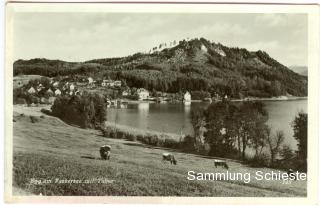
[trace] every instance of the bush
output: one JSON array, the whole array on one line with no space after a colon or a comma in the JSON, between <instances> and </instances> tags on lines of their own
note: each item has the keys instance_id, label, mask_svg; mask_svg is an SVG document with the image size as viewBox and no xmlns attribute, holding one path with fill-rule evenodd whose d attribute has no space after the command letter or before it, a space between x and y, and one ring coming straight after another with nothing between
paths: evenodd
<instances>
[{"instance_id":1,"label":"bush","mask_svg":"<svg viewBox=\"0 0 320 205\"><path fill-rule=\"evenodd\" d=\"M45 114L47 115L51 115L52 113L50 110L42 108L40 111Z\"/></svg>"},{"instance_id":2,"label":"bush","mask_svg":"<svg viewBox=\"0 0 320 205\"><path fill-rule=\"evenodd\" d=\"M139 134L136 136L137 141L139 141L143 142L143 136Z\"/></svg>"},{"instance_id":3,"label":"bush","mask_svg":"<svg viewBox=\"0 0 320 205\"><path fill-rule=\"evenodd\" d=\"M182 146L181 148L188 151L192 151L195 150L195 141L194 137L190 136L192 135L188 135L184 137L182 142Z\"/></svg>"},{"instance_id":4,"label":"bush","mask_svg":"<svg viewBox=\"0 0 320 205\"><path fill-rule=\"evenodd\" d=\"M103 125L106 120L106 107L105 100L102 95L96 94L85 93L79 97L79 95L73 96L61 96L56 99L52 107L52 115L58 117L64 121L68 123L75 124L83 128L94 128L99 129Z\"/></svg>"},{"instance_id":5,"label":"bush","mask_svg":"<svg viewBox=\"0 0 320 205\"><path fill-rule=\"evenodd\" d=\"M270 162L269 158L266 154L262 154L258 156L254 156L253 158L247 160L247 162L250 166L255 167L267 167L269 164L269 160Z\"/></svg>"},{"instance_id":6,"label":"bush","mask_svg":"<svg viewBox=\"0 0 320 205\"><path fill-rule=\"evenodd\" d=\"M137 137L133 134L127 133L126 138L127 140L132 141L136 141L137 139Z\"/></svg>"},{"instance_id":7,"label":"bush","mask_svg":"<svg viewBox=\"0 0 320 205\"><path fill-rule=\"evenodd\" d=\"M178 148L179 147L179 143L173 139L167 138L164 140L164 147L171 148Z\"/></svg>"},{"instance_id":8,"label":"bush","mask_svg":"<svg viewBox=\"0 0 320 205\"><path fill-rule=\"evenodd\" d=\"M32 123L40 122L39 121L39 119L38 118L34 116L30 116L30 119Z\"/></svg>"},{"instance_id":9,"label":"bush","mask_svg":"<svg viewBox=\"0 0 320 205\"><path fill-rule=\"evenodd\" d=\"M26 99L22 98L18 98L14 100L13 104L27 104L27 103Z\"/></svg>"}]
</instances>

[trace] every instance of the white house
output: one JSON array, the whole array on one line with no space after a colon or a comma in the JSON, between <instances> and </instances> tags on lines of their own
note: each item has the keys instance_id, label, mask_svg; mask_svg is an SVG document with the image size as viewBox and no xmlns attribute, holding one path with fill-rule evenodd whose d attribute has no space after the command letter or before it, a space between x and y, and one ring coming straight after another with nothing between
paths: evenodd
<instances>
[{"instance_id":1,"label":"white house","mask_svg":"<svg viewBox=\"0 0 320 205\"><path fill-rule=\"evenodd\" d=\"M71 84L69 88L70 91L73 91L75 88L74 84Z\"/></svg>"},{"instance_id":2,"label":"white house","mask_svg":"<svg viewBox=\"0 0 320 205\"><path fill-rule=\"evenodd\" d=\"M89 84L90 84L94 83L93 78L89 77L88 79L87 77L88 83Z\"/></svg>"},{"instance_id":3,"label":"white house","mask_svg":"<svg viewBox=\"0 0 320 205\"><path fill-rule=\"evenodd\" d=\"M182 99L186 102L191 102L191 94L187 91L184 95L184 99Z\"/></svg>"},{"instance_id":4,"label":"white house","mask_svg":"<svg viewBox=\"0 0 320 205\"><path fill-rule=\"evenodd\" d=\"M113 87L114 87L114 81L112 80L103 80L103 83L102 81L101 86L106 87L106 86Z\"/></svg>"},{"instance_id":5,"label":"white house","mask_svg":"<svg viewBox=\"0 0 320 205\"><path fill-rule=\"evenodd\" d=\"M54 88L55 87L58 87L59 86L59 82L57 81L52 84Z\"/></svg>"},{"instance_id":6,"label":"white house","mask_svg":"<svg viewBox=\"0 0 320 205\"><path fill-rule=\"evenodd\" d=\"M117 87L121 87L122 84L121 81L114 81L114 86Z\"/></svg>"},{"instance_id":7,"label":"white house","mask_svg":"<svg viewBox=\"0 0 320 205\"><path fill-rule=\"evenodd\" d=\"M129 94L130 93L126 90L125 89L122 93L122 96L128 96Z\"/></svg>"},{"instance_id":8,"label":"white house","mask_svg":"<svg viewBox=\"0 0 320 205\"><path fill-rule=\"evenodd\" d=\"M140 101L141 100L145 100L149 98L149 91L143 88L139 88L137 91L137 93Z\"/></svg>"},{"instance_id":9,"label":"white house","mask_svg":"<svg viewBox=\"0 0 320 205\"><path fill-rule=\"evenodd\" d=\"M27 92L31 94L36 93L36 90L32 87L30 88L29 88Z\"/></svg>"},{"instance_id":10,"label":"white house","mask_svg":"<svg viewBox=\"0 0 320 205\"><path fill-rule=\"evenodd\" d=\"M37 91L40 92L43 88L44 90L44 86L41 84L40 83L37 87Z\"/></svg>"},{"instance_id":11,"label":"white house","mask_svg":"<svg viewBox=\"0 0 320 205\"><path fill-rule=\"evenodd\" d=\"M56 89L54 93L56 94L54 95L61 95L61 91L58 89Z\"/></svg>"},{"instance_id":12,"label":"white house","mask_svg":"<svg viewBox=\"0 0 320 205\"><path fill-rule=\"evenodd\" d=\"M48 94L53 94L53 92L50 87L46 92Z\"/></svg>"}]
</instances>

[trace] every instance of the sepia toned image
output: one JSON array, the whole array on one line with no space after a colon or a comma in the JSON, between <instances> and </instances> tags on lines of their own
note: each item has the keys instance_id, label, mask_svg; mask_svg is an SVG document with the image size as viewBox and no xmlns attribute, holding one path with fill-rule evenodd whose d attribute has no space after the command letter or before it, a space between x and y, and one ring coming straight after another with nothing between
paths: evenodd
<instances>
[{"instance_id":1,"label":"sepia toned image","mask_svg":"<svg viewBox=\"0 0 320 205\"><path fill-rule=\"evenodd\" d=\"M310 89L318 76L310 69L317 64L317 50L310 48L319 37L310 33L310 22L318 16L312 6L273 11L271 7L262 13L261 6L256 10L248 6L248 12L236 7L230 10L209 5L189 5L168 7L168 5L140 5L141 11L127 5L104 4L93 7L76 4L39 5L10 3L7 7L7 43L6 73L11 82L7 84L7 94L12 98L7 110L8 127L13 127L6 135L8 189L9 197L94 196L120 197L124 196L155 197L206 197L247 197L307 199L315 190L310 178L316 183L316 168L317 148L316 133L309 130L310 109L314 109L318 101Z\"/></svg>"}]
</instances>

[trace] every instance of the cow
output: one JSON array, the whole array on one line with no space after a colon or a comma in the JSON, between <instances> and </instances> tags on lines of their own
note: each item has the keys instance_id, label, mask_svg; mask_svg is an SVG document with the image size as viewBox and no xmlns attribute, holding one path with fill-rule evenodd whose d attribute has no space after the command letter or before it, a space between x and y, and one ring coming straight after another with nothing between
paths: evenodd
<instances>
[{"instance_id":1,"label":"cow","mask_svg":"<svg viewBox=\"0 0 320 205\"><path fill-rule=\"evenodd\" d=\"M169 153L163 153L162 157L163 155L163 162L168 161L170 161L170 163L176 165L177 163L177 162L173 154Z\"/></svg>"},{"instance_id":2,"label":"cow","mask_svg":"<svg viewBox=\"0 0 320 205\"><path fill-rule=\"evenodd\" d=\"M229 168L226 161L224 160L214 160L214 164L216 168L219 166L223 166L224 168L229 169Z\"/></svg>"},{"instance_id":3,"label":"cow","mask_svg":"<svg viewBox=\"0 0 320 205\"><path fill-rule=\"evenodd\" d=\"M110 158L110 154L111 146L107 145L104 145L100 147L100 154L101 158L105 160L109 160Z\"/></svg>"}]
</instances>

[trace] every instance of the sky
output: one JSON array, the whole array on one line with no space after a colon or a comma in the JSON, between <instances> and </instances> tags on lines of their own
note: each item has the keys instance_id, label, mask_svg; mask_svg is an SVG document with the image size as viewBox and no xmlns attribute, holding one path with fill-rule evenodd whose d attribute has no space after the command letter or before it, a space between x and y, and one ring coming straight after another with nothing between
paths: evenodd
<instances>
[{"instance_id":1,"label":"sky","mask_svg":"<svg viewBox=\"0 0 320 205\"><path fill-rule=\"evenodd\" d=\"M137 13L33 13L16 13L14 17L14 32L13 36L14 42L14 60L21 59L41 58L58 59L68 61L85 61L99 58L120 57L147 51L161 43L167 43L189 38L204 38L227 46L245 48L251 51L262 50L281 63L287 66L298 65L307 66L308 31L307 14L244 14L226 13L222 14L204 13L193 14Z\"/></svg>"}]
</instances>

